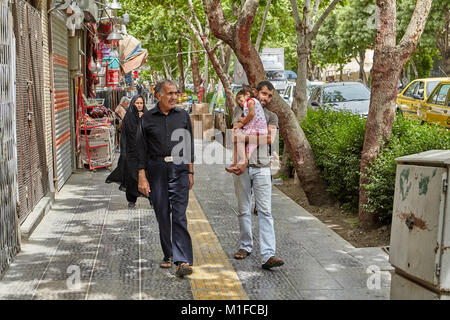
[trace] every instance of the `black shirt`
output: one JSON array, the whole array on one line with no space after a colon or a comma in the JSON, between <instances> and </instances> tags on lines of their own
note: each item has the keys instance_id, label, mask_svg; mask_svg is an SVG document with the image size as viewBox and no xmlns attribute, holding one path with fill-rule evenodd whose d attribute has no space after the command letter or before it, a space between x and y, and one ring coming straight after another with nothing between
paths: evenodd
<instances>
[{"instance_id":1,"label":"black shirt","mask_svg":"<svg viewBox=\"0 0 450 320\"><path fill-rule=\"evenodd\" d=\"M152 109L151 109L142 116L141 125L137 133L138 169L146 169L148 160L158 158L169 156L176 158L183 157L182 161L185 163L194 163L194 141L191 122L189 115L185 110L175 107L166 115L162 112L158 104ZM173 161L177 164L177 159Z\"/></svg>"}]
</instances>

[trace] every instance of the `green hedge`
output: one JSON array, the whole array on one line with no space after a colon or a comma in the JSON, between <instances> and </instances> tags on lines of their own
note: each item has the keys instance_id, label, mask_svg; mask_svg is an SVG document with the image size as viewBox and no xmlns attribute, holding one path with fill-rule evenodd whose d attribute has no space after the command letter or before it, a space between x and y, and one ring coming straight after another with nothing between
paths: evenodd
<instances>
[{"instance_id":1,"label":"green hedge","mask_svg":"<svg viewBox=\"0 0 450 320\"><path fill-rule=\"evenodd\" d=\"M365 119L362 118L349 112L339 112L324 108L317 111L308 110L307 115L301 126L310 144L315 156L316 163L322 170L322 176L328 185L328 191L333 195L346 207L350 209L358 207L359 165L364 140L365 124Z\"/></svg>"},{"instance_id":2,"label":"green hedge","mask_svg":"<svg viewBox=\"0 0 450 320\"><path fill-rule=\"evenodd\" d=\"M359 177L360 161L364 138L366 120L357 115L346 112L333 111L328 109L321 109L317 111L308 110L307 116L301 125L315 155L316 163L322 170L322 176L328 185L328 191L337 198L345 208L357 211L359 194ZM396 117L394 124L391 138L381 149L374 163L368 170L368 182L366 186L368 197L367 210L376 214L383 223L389 223L391 218L393 203L396 164L394 159L398 157L434 149L450 149L450 132L440 127L416 121L407 120L402 117Z\"/></svg>"},{"instance_id":3,"label":"green hedge","mask_svg":"<svg viewBox=\"0 0 450 320\"><path fill-rule=\"evenodd\" d=\"M419 120L411 121L399 116L394 122L391 138L381 150L372 166L368 170L369 183L365 186L368 194L368 203L366 208L369 212L376 213L381 221L385 223L389 223L391 219L395 186L396 163L394 159L401 156L408 155L430 150L441 150L450 149L450 131L434 125L422 124Z\"/></svg>"}]
</instances>

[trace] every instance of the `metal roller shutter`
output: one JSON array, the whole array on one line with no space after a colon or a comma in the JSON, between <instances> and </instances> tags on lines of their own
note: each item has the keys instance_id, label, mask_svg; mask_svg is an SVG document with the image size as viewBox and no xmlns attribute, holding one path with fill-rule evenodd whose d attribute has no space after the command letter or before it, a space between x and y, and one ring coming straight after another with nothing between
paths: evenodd
<instances>
[{"instance_id":1,"label":"metal roller shutter","mask_svg":"<svg viewBox=\"0 0 450 320\"><path fill-rule=\"evenodd\" d=\"M8 7L8 1L4 0L0 0L0 106L0 215L0 276L9 264L13 256L19 251L20 247L18 236L18 229L16 215L17 183L16 177L17 169L15 116L16 117L14 81L15 81L15 53L13 32L11 27L12 23Z\"/></svg>"},{"instance_id":2,"label":"metal roller shutter","mask_svg":"<svg viewBox=\"0 0 450 320\"><path fill-rule=\"evenodd\" d=\"M49 188L46 155L44 123L43 84L44 84L42 26L40 12L23 0L15 0L12 4L14 31L16 39L16 67L18 71L16 75L17 121L16 125L17 133L19 204L18 209L20 222L21 224L43 196L47 193Z\"/></svg>"},{"instance_id":3,"label":"metal roller shutter","mask_svg":"<svg viewBox=\"0 0 450 320\"><path fill-rule=\"evenodd\" d=\"M51 17L53 76L53 104L55 115L55 129L56 151L56 173L57 183L56 187L59 191L72 174L72 156L70 114L71 110L70 106L69 91L68 49L68 32L65 22L59 13L52 13Z\"/></svg>"}]
</instances>

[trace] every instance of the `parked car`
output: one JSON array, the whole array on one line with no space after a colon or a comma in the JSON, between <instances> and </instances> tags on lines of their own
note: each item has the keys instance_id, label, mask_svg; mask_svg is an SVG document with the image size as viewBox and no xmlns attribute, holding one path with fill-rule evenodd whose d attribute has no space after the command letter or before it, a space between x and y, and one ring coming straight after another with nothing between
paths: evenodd
<instances>
[{"instance_id":1,"label":"parked car","mask_svg":"<svg viewBox=\"0 0 450 320\"><path fill-rule=\"evenodd\" d=\"M421 103L418 109L418 117L423 120L429 123L434 123L447 128L450 129L450 79L448 80L439 82L435 88L431 93L426 101Z\"/></svg>"},{"instance_id":2,"label":"parked car","mask_svg":"<svg viewBox=\"0 0 450 320\"><path fill-rule=\"evenodd\" d=\"M325 82L317 81L308 81L307 86L308 99L309 99L309 95L310 97L312 90L313 92L313 89L324 84L325 84Z\"/></svg>"},{"instance_id":3,"label":"parked car","mask_svg":"<svg viewBox=\"0 0 450 320\"><path fill-rule=\"evenodd\" d=\"M291 107L292 107L292 105L296 84L291 82L289 82L284 93L283 98L287 104Z\"/></svg>"},{"instance_id":4,"label":"parked car","mask_svg":"<svg viewBox=\"0 0 450 320\"><path fill-rule=\"evenodd\" d=\"M294 98L294 94L296 87L296 83L288 83L288 85L285 91L283 98L288 104L288 105L292 107L293 100ZM310 96L313 89L326 83L324 82L315 81L313 82L307 80L307 98L308 100Z\"/></svg>"},{"instance_id":5,"label":"parked car","mask_svg":"<svg viewBox=\"0 0 450 320\"><path fill-rule=\"evenodd\" d=\"M428 78L424 79L418 79L414 80L408 84L405 88L397 97L397 110L401 112L405 116L409 118L418 118L419 114L419 106L427 100L431 93L441 81L449 81L450 78Z\"/></svg>"},{"instance_id":6,"label":"parked car","mask_svg":"<svg viewBox=\"0 0 450 320\"><path fill-rule=\"evenodd\" d=\"M359 82L337 82L333 83L326 83L314 88L308 101L307 107L315 110L320 107L326 106L330 106L335 109L340 110L349 110L354 113L362 115L366 117L368 114L370 103L370 91L368 87Z\"/></svg>"}]
</instances>

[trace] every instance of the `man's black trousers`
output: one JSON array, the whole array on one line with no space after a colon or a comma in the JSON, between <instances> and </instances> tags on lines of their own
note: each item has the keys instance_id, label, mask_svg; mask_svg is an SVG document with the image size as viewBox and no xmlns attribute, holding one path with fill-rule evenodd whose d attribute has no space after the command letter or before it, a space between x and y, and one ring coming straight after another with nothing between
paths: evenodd
<instances>
[{"instance_id":1,"label":"man's black trousers","mask_svg":"<svg viewBox=\"0 0 450 320\"><path fill-rule=\"evenodd\" d=\"M189 187L188 164L176 164L169 162L150 160L147 166L151 191L151 198L159 226L160 238L165 261L170 257L173 257L173 262L188 262L192 267L193 263L193 253L191 237L187 229L187 223L186 210L188 205L189 195Z\"/></svg>"}]
</instances>

